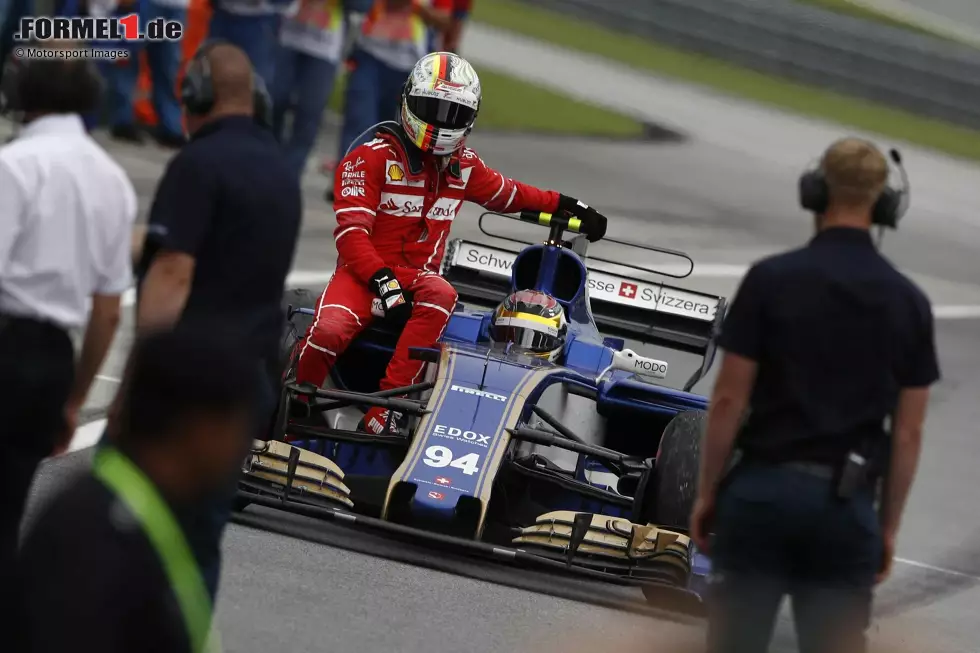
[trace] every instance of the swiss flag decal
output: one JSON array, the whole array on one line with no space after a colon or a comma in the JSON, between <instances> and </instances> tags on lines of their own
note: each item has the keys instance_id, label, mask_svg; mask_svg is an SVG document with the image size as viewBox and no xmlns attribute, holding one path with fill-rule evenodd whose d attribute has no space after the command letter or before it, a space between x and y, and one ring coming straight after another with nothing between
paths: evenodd
<instances>
[{"instance_id":1,"label":"swiss flag decal","mask_svg":"<svg viewBox=\"0 0 980 653\"><path fill-rule=\"evenodd\" d=\"M631 299L635 298L639 287L635 284L627 282L621 282L619 292L619 296Z\"/></svg>"}]
</instances>

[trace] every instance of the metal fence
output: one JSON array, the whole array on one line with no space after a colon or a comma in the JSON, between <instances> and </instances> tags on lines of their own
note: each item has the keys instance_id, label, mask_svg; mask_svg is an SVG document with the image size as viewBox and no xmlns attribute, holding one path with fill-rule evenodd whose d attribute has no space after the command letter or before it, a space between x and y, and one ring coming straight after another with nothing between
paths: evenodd
<instances>
[{"instance_id":1,"label":"metal fence","mask_svg":"<svg viewBox=\"0 0 980 653\"><path fill-rule=\"evenodd\" d=\"M786 0L523 0L535 4L684 49L699 52L764 72L862 97L912 112L980 129L980 49L934 37L842 15Z\"/></svg>"}]
</instances>

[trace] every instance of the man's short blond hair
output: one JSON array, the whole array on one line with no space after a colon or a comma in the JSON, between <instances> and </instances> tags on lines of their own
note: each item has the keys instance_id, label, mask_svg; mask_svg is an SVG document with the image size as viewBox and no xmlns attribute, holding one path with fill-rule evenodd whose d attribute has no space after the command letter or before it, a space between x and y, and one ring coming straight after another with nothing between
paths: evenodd
<instances>
[{"instance_id":1,"label":"man's short blond hair","mask_svg":"<svg viewBox=\"0 0 980 653\"><path fill-rule=\"evenodd\" d=\"M826 179L830 203L851 207L872 205L880 196L888 180L889 168L886 158L875 145L865 140L856 138L846 138L833 143L823 155L820 166Z\"/></svg>"}]
</instances>

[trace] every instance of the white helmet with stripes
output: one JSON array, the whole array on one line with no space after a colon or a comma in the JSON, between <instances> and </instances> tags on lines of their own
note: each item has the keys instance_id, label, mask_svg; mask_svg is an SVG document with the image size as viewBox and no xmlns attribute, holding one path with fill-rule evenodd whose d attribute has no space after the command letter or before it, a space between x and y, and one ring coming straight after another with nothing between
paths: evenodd
<instances>
[{"instance_id":1,"label":"white helmet with stripes","mask_svg":"<svg viewBox=\"0 0 980 653\"><path fill-rule=\"evenodd\" d=\"M417 62L403 89L401 108L401 123L409 139L422 151L439 156L449 156L461 150L467 137L471 131L479 110L482 92L478 75L471 65L464 59L453 53L439 52L427 55Z\"/></svg>"}]
</instances>

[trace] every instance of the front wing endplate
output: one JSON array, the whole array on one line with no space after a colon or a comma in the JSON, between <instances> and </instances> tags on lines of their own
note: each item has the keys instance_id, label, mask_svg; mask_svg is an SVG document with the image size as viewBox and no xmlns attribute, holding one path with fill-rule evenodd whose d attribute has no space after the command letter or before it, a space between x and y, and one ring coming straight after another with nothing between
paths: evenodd
<instances>
[{"instance_id":1,"label":"front wing endplate","mask_svg":"<svg viewBox=\"0 0 980 653\"><path fill-rule=\"evenodd\" d=\"M691 571L692 542L688 536L650 524L636 524L625 519L593 514L587 530L577 547L573 547L573 530L577 513L570 511L556 511L540 515L534 524L520 530L520 535L512 540L513 544L529 550L537 549L541 554L569 558L573 563L593 568L615 568L635 576L656 578L686 587Z\"/></svg>"},{"instance_id":2,"label":"front wing endplate","mask_svg":"<svg viewBox=\"0 0 980 653\"><path fill-rule=\"evenodd\" d=\"M349 497L350 491L343 481L344 473L338 465L324 456L278 441L255 441L243 468L245 479L251 485L268 486L277 494L287 491L301 496L306 495L324 502L352 509L354 503ZM292 479L289 478L290 455L298 451L298 458Z\"/></svg>"}]
</instances>

